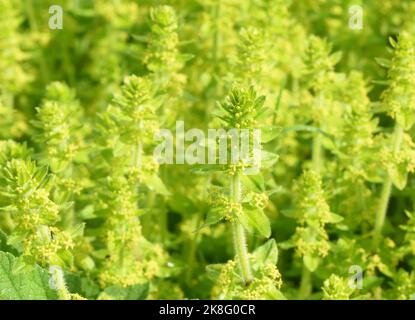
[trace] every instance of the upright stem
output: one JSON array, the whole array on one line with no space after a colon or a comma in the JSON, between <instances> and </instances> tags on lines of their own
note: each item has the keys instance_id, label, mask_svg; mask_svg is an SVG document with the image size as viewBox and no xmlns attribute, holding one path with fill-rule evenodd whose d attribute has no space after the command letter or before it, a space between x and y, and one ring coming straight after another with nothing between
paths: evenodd
<instances>
[{"instance_id":1,"label":"upright stem","mask_svg":"<svg viewBox=\"0 0 415 320\"><path fill-rule=\"evenodd\" d=\"M212 35L212 46L211 50L212 60L210 61L214 72L216 75L218 72L218 68L220 48L220 42L221 42L219 29L220 29L219 23L220 13L220 2L217 2L213 8L211 13L214 27L214 31ZM218 84L215 79L214 84L212 89L212 93L210 97L213 104L209 104L205 111L204 116L205 122L209 122L209 116L211 113L212 108L216 107L216 99L218 95Z\"/></svg>"},{"instance_id":2,"label":"upright stem","mask_svg":"<svg viewBox=\"0 0 415 320\"><path fill-rule=\"evenodd\" d=\"M215 6L213 10L213 17L215 25L215 30L213 36L213 49L212 47L213 55L213 60L215 64L214 66L216 69L217 65L216 64L218 60L219 51L220 39L219 27L220 7L220 3L218 2Z\"/></svg>"},{"instance_id":3,"label":"upright stem","mask_svg":"<svg viewBox=\"0 0 415 320\"><path fill-rule=\"evenodd\" d=\"M382 230L387 212L390 197L392 189L392 177L388 174L383 184L378 210L376 214L374 231L373 240L373 247L376 248L379 243L381 236ZM393 135L393 155L397 154L400 150L402 142L404 131L400 125L396 123Z\"/></svg>"},{"instance_id":4,"label":"upright stem","mask_svg":"<svg viewBox=\"0 0 415 320\"><path fill-rule=\"evenodd\" d=\"M66 230L69 229L75 225L75 211L73 206L70 207L63 212L62 213L62 218L61 222L62 228ZM63 179L68 178L72 178L73 176L74 167L72 163L68 165L68 167L67 171L64 171L61 175L57 175ZM59 196L61 197L57 199L59 202L64 201L66 201L61 198L63 196ZM73 194L71 194L69 199L73 201Z\"/></svg>"},{"instance_id":5,"label":"upright stem","mask_svg":"<svg viewBox=\"0 0 415 320\"><path fill-rule=\"evenodd\" d=\"M37 21L37 19L34 6L33 5L34 1L26 1L26 10L28 18L29 24L30 29L35 33L39 32L39 27ZM44 54L40 54L39 59L40 73L40 77L42 80L44 85L45 84L49 83L49 75L47 62L46 62Z\"/></svg>"},{"instance_id":6,"label":"upright stem","mask_svg":"<svg viewBox=\"0 0 415 320\"><path fill-rule=\"evenodd\" d=\"M155 219L153 210L151 210L148 215L146 214L141 217L143 233L149 239L155 240L156 236L159 236L153 232L154 222ZM149 191L147 195L145 206L145 208L153 208L156 196L154 192Z\"/></svg>"},{"instance_id":7,"label":"upright stem","mask_svg":"<svg viewBox=\"0 0 415 320\"><path fill-rule=\"evenodd\" d=\"M133 165L134 167L139 168L142 164L142 145L138 140L134 145L132 159Z\"/></svg>"},{"instance_id":8,"label":"upright stem","mask_svg":"<svg viewBox=\"0 0 415 320\"><path fill-rule=\"evenodd\" d=\"M244 227L235 219L232 223L233 238L234 246L234 250L239 263L240 268L242 277L245 283L248 284L253 280L248 254L248 250L247 245ZM241 182L239 173L235 173L235 175L231 177L231 196L232 200L236 203L241 203Z\"/></svg>"},{"instance_id":9,"label":"upright stem","mask_svg":"<svg viewBox=\"0 0 415 320\"><path fill-rule=\"evenodd\" d=\"M299 292L298 297L298 299L302 300L306 298L311 292L312 288L311 283L311 272L303 263L303 267L301 280Z\"/></svg>"},{"instance_id":10,"label":"upright stem","mask_svg":"<svg viewBox=\"0 0 415 320\"><path fill-rule=\"evenodd\" d=\"M314 171L320 174L323 161L322 138L321 133L318 132L314 134L312 145L312 166Z\"/></svg>"},{"instance_id":11,"label":"upright stem","mask_svg":"<svg viewBox=\"0 0 415 320\"><path fill-rule=\"evenodd\" d=\"M187 246L186 258L185 258L187 262L186 275L186 283L190 286L193 275L193 271L196 259L197 244L198 244L200 236L200 233L193 233L191 237L188 239ZM201 216L199 212L194 216L195 226L199 226L200 221L199 221Z\"/></svg>"},{"instance_id":12,"label":"upright stem","mask_svg":"<svg viewBox=\"0 0 415 320\"><path fill-rule=\"evenodd\" d=\"M322 147L322 136L320 132L316 132L313 137L312 146L312 168L316 173L320 174L324 163L324 151ZM310 270L304 265L303 266L300 285L298 296L299 299L305 299L312 291L312 274ZM319 98L319 108L323 107L322 106L322 102L324 101L324 97L322 93L320 93Z\"/></svg>"},{"instance_id":13,"label":"upright stem","mask_svg":"<svg viewBox=\"0 0 415 320\"><path fill-rule=\"evenodd\" d=\"M315 172L320 174L324 161L324 151L322 147L322 136L320 132L316 132L313 137L312 148L312 163L313 169ZM320 110L325 107L324 104L325 100L323 91L322 93L321 91L318 96L318 110Z\"/></svg>"}]
</instances>

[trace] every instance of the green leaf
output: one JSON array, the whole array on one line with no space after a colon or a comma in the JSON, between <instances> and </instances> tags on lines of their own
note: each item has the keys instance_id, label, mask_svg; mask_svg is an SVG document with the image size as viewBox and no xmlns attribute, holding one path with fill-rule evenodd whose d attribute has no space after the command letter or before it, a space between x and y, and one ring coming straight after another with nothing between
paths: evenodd
<instances>
[{"instance_id":1,"label":"green leaf","mask_svg":"<svg viewBox=\"0 0 415 320\"><path fill-rule=\"evenodd\" d=\"M281 134L282 130L282 128L281 127L271 126L267 126L269 127L265 127L261 128L261 143L263 144L271 141L275 139Z\"/></svg>"},{"instance_id":2,"label":"green leaf","mask_svg":"<svg viewBox=\"0 0 415 320\"><path fill-rule=\"evenodd\" d=\"M394 276L394 274L388 265L384 264L385 263L380 263L379 266L379 271L385 275L391 278L395 277Z\"/></svg>"},{"instance_id":3,"label":"green leaf","mask_svg":"<svg viewBox=\"0 0 415 320\"><path fill-rule=\"evenodd\" d=\"M104 290L105 293L115 300L143 300L147 298L149 291L149 283L147 282L148 283L134 285L125 287L115 286L109 287Z\"/></svg>"},{"instance_id":4,"label":"green leaf","mask_svg":"<svg viewBox=\"0 0 415 320\"><path fill-rule=\"evenodd\" d=\"M385 80L372 80L371 82L374 84L385 86L389 86L390 85L389 81Z\"/></svg>"},{"instance_id":5,"label":"green leaf","mask_svg":"<svg viewBox=\"0 0 415 320\"><path fill-rule=\"evenodd\" d=\"M8 241L7 236L0 228L0 251L3 251L11 253L15 255L19 254L18 253L16 249L8 244Z\"/></svg>"},{"instance_id":6,"label":"green leaf","mask_svg":"<svg viewBox=\"0 0 415 320\"><path fill-rule=\"evenodd\" d=\"M172 197L169 200L169 205L173 211L184 214L191 214L197 212L198 208L195 205L190 198L180 193L174 193Z\"/></svg>"},{"instance_id":7,"label":"green leaf","mask_svg":"<svg viewBox=\"0 0 415 320\"><path fill-rule=\"evenodd\" d=\"M261 167L264 168L269 168L271 167L278 161L279 157L278 155L264 150L262 150L261 153Z\"/></svg>"},{"instance_id":8,"label":"green leaf","mask_svg":"<svg viewBox=\"0 0 415 320\"><path fill-rule=\"evenodd\" d=\"M290 249L296 247L296 244L292 241L294 240L289 239L289 240L279 243L279 248L284 249Z\"/></svg>"},{"instance_id":9,"label":"green leaf","mask_svg":"<svg viewBox=\"0 0 415 320\"><path fill-rule=\"evenodd\" d=\"M191 60L196 56L192 54L181 54L179 58L180 58L181 61L185 63L186 62L190 61Z\"/></svg>"},{"instance_id":10,"label":"green leaf","mask_svg":"<svg viewBox=\"0 0 415 320\"><path fill-rule=\"evenodd\" d=\"M0 252L0 299L13 300L48 300L57 299L56 291L51 288L49 284L49 273L37 265L29 271L22 273L14 273L14 266L17 260L11 253Z\"/></svg>"},{"instance_id":11,"label":"green leaf","mask_svg":"<svg viewBox=\"0 0 415 320\"><path fill-rule=\"evenodd\" d=\"M238 216L239 220L248 232L253 233L258 233L262 236L266 238L270 237L271 233L270 221L263 211L264 210L258 209L246 209L244 208Z\"/></svg>"},{"instance_id":12,"label":"green leaf","mask_svg":"<svg viewBox=\"0 0 415 320\"><path fill-rule=\"evenodd\" d=\"M395 187L400 190L403 190L407 184L408 173L406 167L406 166L401 165L398 165L391 167L388 171L389 174Z\"/></svg>"},{"instance_id":13,"label":"green leaf","mask_svg":"<svg viewBox=\"0 0 415 320\"><path fill-rule=\"evenodd\" d=\"M303 257L303 261L305 265L309 271L314 272L317 268L320 262L320 258L318 256L306 255Z\"/></svg>"},{"instance_id":14,"label":"green leaf","mask_svg":"<svg viewBox=\"0 0 415 320\"><path fill-rule=\"evenodd\" d=\"M42 166L44 167L40 167L35 173L33 177L34 180L39 184L41 184L46 178L48 174L48 167L46 166Z\"/></svg>"},{"instance_id":15,"label":"green leaf","mask_svg":"<svg viewBox=\"0 0 415 320\"><path fill-rule=\"evenodd\" d=\"M206 266L206 274L209 279L213 281L216 281L220 274L222 270L224 265L222 264L211 264Z\"/></svg>"},{"instance_id":16,"label":"green leaf","mask_svg":"<svg viewBox=\"0 0 415 320\"><path fill-rule=\"evenodd\" d=\"M290 209L284 209L286 210L281 210L282 215L284 215L286 217L293 219L298 219L301 215L301 214L298 210Z\"/></svg>"},{"instance_id":17,"label":"green leaf","mask_svg":"<svg viewBox=\"0 0 415 320\"><path fill-rule=\"evenodd\" d=\"M82 236L84 234L85 224L86 223L80 223L70 227L67 231L71 234L72 238L76 238Z\"/></svg>"},{"instance_id":18,"label":"green leaf","mask_svg":"<svg viewBox=\"0 0 415 320\"><path fill-rule=\"evenodd\" d=\"M168 196L170 194L163 182L157 175L148 175L143 178L144 183L150 190L162 195Z\"/></svg>"},{"instance_id":19,"label":"green leaf","mask_svg":"<svg viewBox=\"0 0 415 320\"><path fill-rule=\"evenodd\" d=\"M202 165L196 165L192 166L192 172L196 174L205 175L212 173L218 172L222 172L225 169L223 165L211 164L206 164Z\"/></svg>"},{"instance_id":20,"label":"green leaf","mask_svg":"<svg viewBox=\"0 0 415 320\"><path fill-rule=\"evenodd\" d=\"M342 52L339 51L334 53L330 56L330 58L332 65L335 65L339 63L342 58Z\"/></svg>"},{"instance_id":21,"label":"green leaf","mask_svg":"<svg viewBox=\"0 0 415 320\"><path fill-rule=\"evenodd\" d=\"M389 37L389 41L391 45L393 48L397 48L399 46L397 42L393 37Z\"/></svg>"},{"instance_id":22,"label":"green leaf","mask_svg":"<svg viewBox=\"0 0 415 320\"><path fill-rule=\"evenodd\" d=\"M94 205L91 204L86 206L81 210L79 212L79 217L85 220L93 219L97 217L94 212Z\"/></svg>"},{"instance_id":23,"label":"green leaf","mask_svg":"<svg viewBox=\"0 0 415 320\"><path fill-rule=\"evenodd\" d=\"M76 292L82 296L88 299L95 299L100 292L100 287L85 275L78 273L65 273L65 279L69 292Z\"/></svg>"},{"instance_id":24,"label":"green leaf","mask_svg":"<svg viewBox=\"0 0 415 320\"><path fill-rule=\"evenodd\" d=\"M332 223L335 224L340 222L344 220L345 219L341 216L333 213L330 213L330 215L328 223Z\"/></svg>"},{"instance_id":25,"label":"green leaf","mask_svg":"<svg viewBox=\"0 0 415 320\"><path fill-rule=\"evenodd\" d=\"M275 239L270 239L264 244L256 249L253 253L256 258L258 262L265 264L266 263L270 263L274 265L276 265L278 260L278 248Z\"/></svg>"},{"instance_id":26,"label":"green leaf","mask_svg":"<svg viewBox=\"0 0 415 320\"><path fill-rule=\"evenodd\" d=\"M263 192L265 189L265 185L264 178L262 174L258 174L256 175L241 175L242 181L243 186L248 190L256 192Z\"/></svg>"},{"instance_id":27,"label":"green leaf","mask_svg":"<svg viewBox=\"0 0 415 320\"><path fill-rule=\"evenodd\" d=\"M265 96L262 96L258 97L255 101L255 105L256 109L260 109L264 104L266 100L266 97ZM255 89L252 87L249 89L254 92Z\"/></svg>"},{"instance_id":28,"label":"green leaf","mask_svg":"<svg viewBox=\"0 0 415 320\"><path fill-rule=\"evenodd\" d=\"M387 59L381 58L375 58L375 60L380 66L385 68L388 69L391 67L391 61Z\"/></svg>"},{"instance_id":29,"label":"green leaf","mask_svg":"<svg viewBox=\"0 0 415 320\"><path fill-rule=\"evenodd\" d=\"M197 229L199 230L205 227L215 224L219 222L223 219L222 208L218 207L214 207L216 208L210 208L207 214L204 224Z\"/></svg>"},{"instance_id":30,"label":"green leaf","mask_svg":"<svg viewBox=\"0 0 415 320\"><path fill-rule=\"evenodd\" d=\"M334 141L334 137L333 136L317 127L306 125L296 125L285 128L283 131L286 132L294 131L297 132L302 132L300 131L306 132L319 133L332 140L333 141Z\"/></svg>"},{"instance_id":31,"label":"green leaf","mask_svg":"<svg viewBox=\"0 0 415 320\"><path fill-rule=\"evenodd\" d=\"M269 300L287 300L283 293L274 286L270 288L266 294L266 296L265 298Z\"/></svg>"}]
</instances>

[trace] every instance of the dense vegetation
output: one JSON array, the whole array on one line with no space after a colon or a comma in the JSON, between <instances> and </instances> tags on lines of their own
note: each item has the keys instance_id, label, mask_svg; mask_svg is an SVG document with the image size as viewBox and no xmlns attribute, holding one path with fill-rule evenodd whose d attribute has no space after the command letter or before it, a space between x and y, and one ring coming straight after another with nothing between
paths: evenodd
<instances>
[{"instance_id":1,"label":"dense vegetation","mask_svg":"<svg viewBox=\"0 0 415 320\"><path fill-rule=\"evenodd\" d=\"M415 169L415 3L410 0L164 0L0 0L0 299L410 299L415 297L415 180L412 173ZM160 129L175 130L177 121L183 121L186 129L197 128L205 132L211 128L262 130L263 153L260 173L247 175L245 163L209 164L159 164L152 155ZM50 29L50 6L59 5L63 10L63 29ZM359 23L359 7L363 10L361 29L352 27Z\"/></svg>"}]
</instances>

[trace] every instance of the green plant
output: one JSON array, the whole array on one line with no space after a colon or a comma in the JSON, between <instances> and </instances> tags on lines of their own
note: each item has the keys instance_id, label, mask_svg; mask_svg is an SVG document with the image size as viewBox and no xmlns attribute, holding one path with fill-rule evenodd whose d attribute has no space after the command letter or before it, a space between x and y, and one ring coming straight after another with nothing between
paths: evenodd
<instances>
[{"instance_id":1,"label":"green plant","mask_svg":"<svg viewBox=\"0 0 415 320\"><path fill-rule=\"evenodd\" d=\"M52 30L48 27L50 0L0 0L0 299L412 299L415 293L414 167L415 44L413 16L415 5L409 0L391 1L183 0L57 1L65 13L63 30ZM351 29L349 8L360 4L364 13L362 29ZM160 164L154 150L173 155ZM236 159L231 153L245 145L248 152ZM180 163L181 149L195 161Z\"/></svg>"}]
</instances>

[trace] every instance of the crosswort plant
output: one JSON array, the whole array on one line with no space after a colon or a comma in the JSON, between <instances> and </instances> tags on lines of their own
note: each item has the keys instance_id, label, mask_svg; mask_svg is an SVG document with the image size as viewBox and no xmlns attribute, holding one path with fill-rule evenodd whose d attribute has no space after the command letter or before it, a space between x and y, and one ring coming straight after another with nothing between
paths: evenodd
<instances>
[{"instance_id":1,"label":"crosswort plant","mask_svg":"<svg viewBox=\"0 0 415 320\"><path fill-rule=\"evenodd\" d=\"M102 1L0 0L0 299L123 300L166 299L297 299L321 300L413 299L415 295L415 177L415 30L413 1L223 0L132 0ZM60 13L59 27L49 21Z\"/></svg>"}]
</instances>

